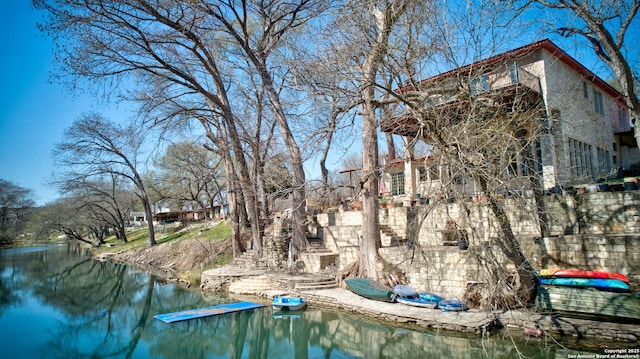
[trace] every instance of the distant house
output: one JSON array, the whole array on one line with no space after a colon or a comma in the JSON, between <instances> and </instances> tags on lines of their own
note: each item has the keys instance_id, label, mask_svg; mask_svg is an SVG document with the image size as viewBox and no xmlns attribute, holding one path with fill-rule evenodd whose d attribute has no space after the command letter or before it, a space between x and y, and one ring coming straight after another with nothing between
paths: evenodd
<instances>
[{"instance_id":1,"label":"distant house","mask_svg":"<svg viewBox=\"0 0 640 359\"><path fill-rule=\"evenodd\" d=\"M456 87L465 82L471 96L482 97L484 102L503 106L505 112L530 111L541 111L541 121L545 121L546 132L536 145L539 155L538 170L542 176L544 188L548 189L567 184L580 179L596 179L598 175L610 173L619 167L627 168L640 163L640 153L633 135L633 128L621 94L609 84L594 74L549 40L542 40L472 64L443 73L421 82L419 90L428 94L428 103L433 110L434 122L443 127L462 118L470 105L468 98L459 96ZM384 177L381 191L391 196L415 199L428 193L437 187L442 177L451 176L440 168L424 167L425 159L405 158L386 164ZM414 138L421 138L429 144L429 139L422 134L422 124L410 116L399 116L381 121L382 131ZM517 157L514 161L514 171L523 175L527 170ZM469 192L475 192L474 185L460 180L459 185ZM447 178L455 183L457 179Z\"/></svg>"}]
</instances>

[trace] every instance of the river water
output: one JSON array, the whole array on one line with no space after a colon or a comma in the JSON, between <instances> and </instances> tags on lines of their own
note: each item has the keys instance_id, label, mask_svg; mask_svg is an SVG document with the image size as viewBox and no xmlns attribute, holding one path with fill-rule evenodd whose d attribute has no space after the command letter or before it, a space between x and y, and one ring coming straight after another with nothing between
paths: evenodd
<instances>
[{"instance_id":1,"label":"river water","mask_svg":"<svg viewBox=\"0 0 640 359\"><path fill-rule=\"evenodd\" d=\"M485 338L459 336L452 333L425 332L377 323L349 313L324 311L311 308L301 313L289 315L275 312L269 307L169 324L154 319L154 315L237 301L225 295L208 295L166 283L146 273L124 265L93 260L80 247L62 245L54 247L35 247L0 250L0 358L481 358L566 358L581 352L548 340L530 340L504 332Z\"/></svg>"}]
</instances>

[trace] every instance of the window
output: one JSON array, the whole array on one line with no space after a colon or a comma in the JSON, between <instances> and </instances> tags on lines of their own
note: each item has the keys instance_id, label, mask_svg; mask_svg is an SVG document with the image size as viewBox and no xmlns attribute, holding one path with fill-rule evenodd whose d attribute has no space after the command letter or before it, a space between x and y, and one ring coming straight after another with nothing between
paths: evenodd
<instances>
[{"instance_id":1,"label":"window","mask_svg":"<svg viewBox=\"0 0 640 359\"><path fill-rule=\"evenodd\" d=\"M437 166L431 166L433 167L429 167L429 177L431 181L437 180L440 178L439 173L439 167Z\"/></svg>"},{"instance_id":2,"label":"window","mask_svg":"<svg viewBox=\"0 0 640 359\"><path fill-rule=\"evenodd\" d=\"M514 62L509 65L509 69L511 82L513 84L518 83L519 78L518 71L517 63L515 62Z\"/></svg>"},{"instance_id":3,"label":"window","mask_svg":"<svg viewBox=\"0 0 640 359\"><path fill-rule=\"evenodd\" d=\"M472 80L471 85L471 92L472 94L476 94L489 90L489 78L488 74L484 74L482 75L477 77Z\"/></svg>"},{"instance_id":4,"label":"window","mask_svg":"<svg viewBox=\"0 0 640 359\"><path fill-rule=\"evenodd\" d=\"M583 94L584 98L588 99L589 98L589 94L587 82L585 81L583 81Z\"/></svg>"},{"instance_id":5,"label":"window","mask_svg":"<svg viewBox=\"0 0 640 359\"><path fill-rule=\"evenodd\" d=\"M619 126L623 127L621 128L626 128L631 125L630 123L626 109L623 108L619 108L618 113Z\"/></svg>"},{"instance_id":6,"label":"window","mask_svg":"<svg viewBox=\"0 0 640 359\"><path fill-rule=\"evenodd\" d=\"M604 115L604 108L602 94L599 92L594 88L593 92L594 96L594 108L595 112L599 114Z\"/></svg>"},{"instance_id":7,"label":"window","mask_svg":"<svg viewBox=\"0 0 640 359\"><path fill-rule=\"evenodd\" d=\"M426 168L420 168L419 171L419 181L421 182L425 182L429 180L428 176L428 172Z\"/></svg>"},{"instance_id":8,"label":"window","mask_svg":"<svg viewBox=\"0 0 640 359\"><path fill-rule=\"evenodd\" d=\"M617 143L615 142L612 143L613 151L616 152L617 150Z\"/></svg>"},{"instance_id":9,"label":"window","mask_svg":"<svg viewBox=\"0 0 640 359\"><path fill-rule=\"evenodd\" d=\"M592 152L591 145L569 138L568 140L570 160L571 170L571 175L578 177L593 177Z\"/></svg>"},{"instance_id":10,"label":"window","mask_svg":"<svg viewBox=\"0 0 640 359\"><path fill-rule=\"evenodd\" d=\"M393 196L400 195L404 195L405 193L404 182L404 174L403 172L400 172L396 173L392 173L391 176L392 187L391 191Z\"/></svg>"},{"instance_id":11,"label":"window","mask_svg":"<svg viewBox=\"0 0 640 359\"><path fill-rule=\"evenodd\" d=\"M612 156L612 159L613 165L617 165L618 164L617 161L617 156L613 155L615 156Z\"/></svg>"},{"instance_id":12,"label":"window","mask_svg":"<svg viewBox=\"0 0 640 359\"><path fill-rule=\"evenodd\" d=\"M598 147L597 150L598 161L598 165L600 173L607 173L611 171L611 165L609 153L607 150Z\"/></svg>"}]
</instances>

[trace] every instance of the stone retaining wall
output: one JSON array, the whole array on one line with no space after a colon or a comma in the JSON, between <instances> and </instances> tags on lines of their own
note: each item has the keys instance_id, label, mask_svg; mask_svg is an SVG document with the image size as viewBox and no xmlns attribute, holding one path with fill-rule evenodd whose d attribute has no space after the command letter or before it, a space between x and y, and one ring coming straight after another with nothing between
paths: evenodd
<instances>
[{"instance_id":1,"label":"stone retaining wall","mask_svg":"<svg viewBox=\"0 0 640 359\"><path fill-rule=\"evenodd\" d=\"M504 198L513 229L525 253L536 269L577 267L583 269L615 271L627 274L636 286L640 283L640 191L590 193L579 195L559 195L545 196L544 200L551 237L541 238L540 229L536 216L536 208L533 198ZM450 297L461 298L470 284L482 283L487 280L487 269L482 267L489 257L493 263L502 263L504 272L516 269L496 246L500 233L495 220L485 203L469 201L460 203L443 204L436 206L390 208L384 213L383 220L393 223L395 231L405 233L408 246L384 247L380 252L383 257L405 271L410 285L419 290L432 291ZM359 254L361 232L361 211L317 215L322 228L319 232L328 248L340 254L340 266L344 267L355 260ZM448 221L468 234L469 250L461 250L456 246L443 246ZM405 228L398 229L404 221L393 217L404 217Z\"/></svg>"}]
</instances>

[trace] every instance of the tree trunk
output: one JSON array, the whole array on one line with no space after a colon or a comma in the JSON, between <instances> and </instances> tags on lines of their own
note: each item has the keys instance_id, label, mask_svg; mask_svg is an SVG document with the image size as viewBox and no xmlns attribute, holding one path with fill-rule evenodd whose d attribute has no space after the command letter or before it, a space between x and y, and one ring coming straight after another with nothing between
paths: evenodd
<instances>
[{"instance_id":1,"label":"tree trunk","mask_svg":"<svg viewBox=\"0 0 640 359\"><path fill-rule=\"evenodd\" d=\"M296 259L301 251L309 248L309 244L306 234L305 224L306 220L306 196L305 189L306 181L303 163L302 155L288 124L285 114L280 102L279 96L266 69L266 64L260 64L258 68L268 96L273 107L274 114L289 154L293 171L292 208L292 227L293 231L292 236L293 258Z\"/></svg>"},{"instance_id":2,"label":"tree trunk","mask_svg":"<svg viewBox=\"0 0 640 359\"><path fill-rule=\"evenodd\" d=\"M155 231L153 221L153 212L150 204L148 199L146 195L142 195L141 198L144 208L147 219L148 235L149 235L148 242L148 246L152 246L156 245L155 235Z\"/></svg>"},{"instance_id":3,"label":"tree trunk","mask_svg":"<svg viewBox=\"0 0 640 359\"><path fill-rule=\"evenodd\" d=\"M241 239L241 229L239 219L239 208L237 199L238 195L237 190L237 181L233 167L233 164L228 152L224 151L223 158L227 175L227 199L229 207L230 220L232 231L232 249L234 258L240 257L245 249Z\"/></svg>"}]
</instances>

